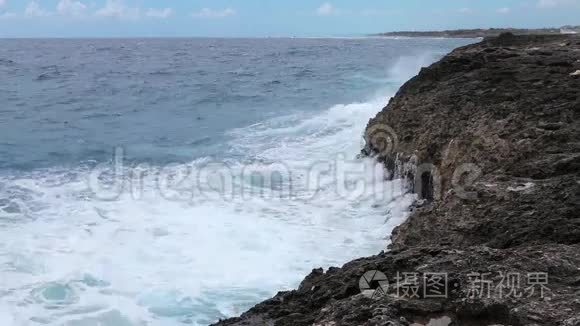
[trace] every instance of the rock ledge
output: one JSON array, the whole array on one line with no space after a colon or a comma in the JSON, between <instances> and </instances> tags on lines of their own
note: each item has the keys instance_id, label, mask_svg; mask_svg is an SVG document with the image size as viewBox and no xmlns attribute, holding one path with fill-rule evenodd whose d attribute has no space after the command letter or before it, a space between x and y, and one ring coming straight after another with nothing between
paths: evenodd
<instances>
[{"instance_id":1,"label":"rock ledge","mask_svg":"<svg viewBox=\"0 0 580 326\"><path fill-rule=\"evenodd\" d=\"M505 34L498 37L457 49L406 83L383 111L370 121L365 136L367 143L364 153L378 157L392 174L407 178L411 187L424 199L418 202L410 219L393 232L391 251L353 261L340 268L314 270L295 291L279 292L275 297L256 306L240 317L220 322L215 325L343 326L378 325L580 325L580 77L580 38L572 36L516 36ZM361 293L359 281L367 271L380 271L386 275L389 284L370 282L373 299ZM445 274L443 287L434 287L426 281L436 273ZM436 290L446 290L446 296L434 297Z\"/></svg>"}]
</instances>

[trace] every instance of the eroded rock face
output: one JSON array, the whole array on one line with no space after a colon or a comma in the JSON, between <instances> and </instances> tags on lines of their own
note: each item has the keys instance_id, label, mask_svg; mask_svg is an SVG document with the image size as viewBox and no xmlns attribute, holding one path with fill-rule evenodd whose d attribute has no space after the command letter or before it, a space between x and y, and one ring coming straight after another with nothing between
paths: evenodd
<instances>
[{"instance_id":1,"label":"eroded rock face","mask_svg":"<svg viewBox=\"0 0 580 326\"><path fill-rule=\"evenodd\" d=\"M377 156L393 174L408 178L413 189L426 199L419 202L409 220L394 231L391 251L351 262L340 268L313 271L295 291L283 292L255 307L241 317L221 322L217 325L428 325L580 325L580 80L575 74L580 68L580 38L569 36L503 36L458 49L405 84L382 112L369 122L366 135L367 141L366 154ZM390 281L383 294L372 298L361 294L359 280L367 271L382 271ZM436 298L426 297L423 280L429 273L444 273L447 296ZM399 293L410 282L394 285L404 272L419 276L418 297ZM535 288L536 293L529 293L531 277L549 277L546 289ZM510 296L502 286L510 274L521 282ZM492 286L491 295L476 293L476 280Z\"/></svg>"},{"instance_id":2,"label":"eroded rock face","mask_svg":"<svg viewBox=\"0 0 580 326\"><path fill-rule=\"evenodd\" d=\"M462 245L484 244L496 248L505 248L523 244L542 243L576 244L580 242L579 172L580 168L580 79L573 78L570 73L580 68L580 38L560 37L502 37L455 50L438 63L423 69L419 75L404 85L383 111L369 123L369 131L386 125L397 134L398 143L391 151L378 156L392 169L412 159L414 165L431 167L436 178L435 203L419 210L393 234L394 247L403 247L423 244ZM380 142L373 144L372 134L366 150L372 154L381 152ZM431 187L418 176L414 176L422 189Z\"/></svg>"}]
</instances>

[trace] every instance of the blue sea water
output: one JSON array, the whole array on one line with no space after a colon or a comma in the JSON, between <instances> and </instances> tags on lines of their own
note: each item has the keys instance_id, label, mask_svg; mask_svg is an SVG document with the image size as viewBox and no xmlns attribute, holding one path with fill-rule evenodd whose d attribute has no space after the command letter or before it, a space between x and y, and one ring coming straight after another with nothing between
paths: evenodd
<instances>
[{"instance_id":1,"label":"blue sea water","mask_svg":"<svg viewBox=\"0 0 580 326\"><path fill-rule=\"evenodd\" d=\"M312 268L338 266L354 258L376 253L385 248L389 231L403 220L413 197L404 193L397 181L384 182L383 170L371 160L356 160L366 122L383 107L404 81L455 47L466 44L470 40L358 38L342 39L182 39L0 40L0 325L128 326L133 325L207 325L221 318L235 316L279 290L294 288ZM333 174L340 163L364 169L352 183L361 182L366 194L354 196L337 190L345 181ZM324 170L312 185L310 175L316 165ZM261 178L264 174L277 176L266 185Z\"/></svg>"}]
</instances>

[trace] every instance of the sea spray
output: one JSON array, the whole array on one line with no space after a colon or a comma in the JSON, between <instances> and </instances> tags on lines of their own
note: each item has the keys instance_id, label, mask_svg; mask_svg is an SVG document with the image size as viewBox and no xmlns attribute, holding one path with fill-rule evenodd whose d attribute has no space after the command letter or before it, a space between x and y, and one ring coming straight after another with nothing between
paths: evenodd
<instances>
[{"instance_id":1,"label":"sea spray","mask_svg":"<svg viewBox=\"0 0 580 326\"><path fill-rule=\"evenodd\" d=\"M98 157L103 149L86 152L88 159L76 164L61 164L66 155L52 149L55 161L47 167L29 168L21 162L43 162L43 149L23 157L18 168L0 172L0 238L0 299L5 307L0 317L14 322L16 326L32 324L77 326L98 325L174 325L178 323L206 325L220 318L237 315L279 290L294 288L312 268L336 266L355 258L376 253L386 248L386 238L392 229L403 221L414 196L407 193L399 180L388 181L382 166L371 159L356 159L362 147L362 133L369 119L382 108L402 83L429 62L430 55L420 55L381 63L385 71L348 71L348 75L336 76L337 67L310 67L317 75L294 80L274 75L284 87L319 88L313 94L323 97L326 88L349 86L354 79L380 90L366 101L281 112L275 104L295 98L293 92L269 96L274 113L257 121L240 119L238 124L210 135L213 116L232 124L235 106L215 105L205 114L193 119L202 131L178 123L184 120L179 104L166 109L172 112L162 121L149 111L136 108L123 139L141 138L139 125L148 123L149 132L169 123L173 126L148 142L124 146L108 138L126 118L120 116L103 124L104 115L86 117L93 124L118 126L101 135L101 141L111 145L106 157L114 156L111 162ZM191 148L185 146L174 130L185 130L194 139L210 139L216 143L197 143ZM385 51L404 44L383 45L381 40L333 40L325 51L336 46L333 42L372 42ZM84 133L76 146L83 149L96 146ZM218 101L210 87L203 100L209 103ZM452 47L428 44L429 53ZM300 53L320 52L318 42ZM230 188L224 187L223 173L231 177ZM158 160L139 159L153 153L160 156ZM180 75L173 71L162 78L178 79ZM205 170L211 162L225 169ZM217 146L222 156L208 155ZM279 175L264 183L263 175ZM386 60L383 53L376 52L376 60ZM236 106L250 105L238 97ZM192 153L203 153L188 160L183 158ZM166 94L158 94L151 102L156 103ZM174 147L164 147L170 140L177 142ZM268 66L261 73L275 74ZM393 59L409 54L403 50ZM242 83L252 83L239 74ZM116 155L112 145L123 150ZM165 156L178 158L172 164ZM314 96L304 90L302 97ZM123 167L115 171L115 161ZM222 189L232 190L227 197ZM78 123L81 129L92 127Z\"/></svg>"}]
</instances>

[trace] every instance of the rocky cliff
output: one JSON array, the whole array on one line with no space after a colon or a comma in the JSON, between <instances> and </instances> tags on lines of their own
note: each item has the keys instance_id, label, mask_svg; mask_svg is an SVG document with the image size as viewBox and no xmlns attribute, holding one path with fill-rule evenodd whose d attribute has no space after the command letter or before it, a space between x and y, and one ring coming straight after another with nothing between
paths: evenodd
<instances>
[{"instance_id":1,"label":"rocky cliff","mask_svg":"<svg viewBox=\"0 0 580 326\"><path fill-rule=\"evenodd\" d=\"M240 318L223 321L217 325L553 325L580 326L580 38L573 36L516 36L505 34L498 37L457 49L406 83L383 111L370 121L365 136L367 143L364 154L377 157L394 176L406 178L410 188L420 196L409 219L393 232L391 250L375 256L353 261L340 268L313 271L296 290L281 293L251 309Z\"/></svg>"}]
</instances>

